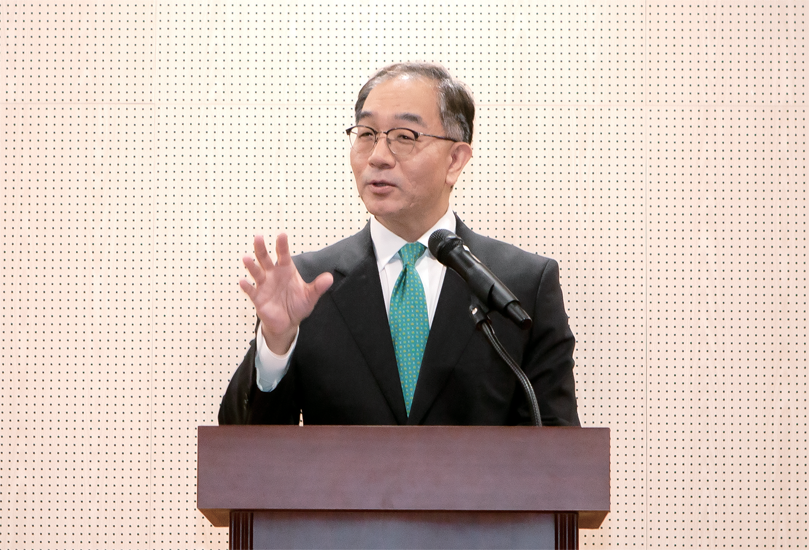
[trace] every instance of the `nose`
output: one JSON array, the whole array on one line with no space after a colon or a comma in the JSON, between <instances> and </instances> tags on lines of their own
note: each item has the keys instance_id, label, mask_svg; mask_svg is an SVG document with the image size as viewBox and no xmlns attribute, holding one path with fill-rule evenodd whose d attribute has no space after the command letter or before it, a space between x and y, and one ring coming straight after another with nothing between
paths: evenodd
<instances>
[{"instance_id":1,"label":"nose","mask_svg":"<svg viewBox=\"0 0 809 550\"><path fill-rule=\"evenodd\" d=\"M387 143L387 134L380 133L376 142L368 158L368 163L377 166L389 166L395 164L396 160Z\"/></svg>"}]
</instances>

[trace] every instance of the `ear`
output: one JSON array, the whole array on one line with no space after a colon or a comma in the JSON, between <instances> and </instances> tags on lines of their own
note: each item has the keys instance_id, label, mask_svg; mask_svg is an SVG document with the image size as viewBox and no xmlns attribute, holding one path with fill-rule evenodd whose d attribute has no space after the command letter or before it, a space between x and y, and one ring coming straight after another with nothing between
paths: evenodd
<instances>
[{"instance_id":1,"label":"ear","mask_svg":"<svg viewBox=\"0 0 809 550\"><path fill-rule=\"evenodd\" d=\"M463 142L454 143L449 152L449 164L445 183L451 187L455 184L465 166L473 156L472 148L470 144Z\"/></svg>"}]
</instances>

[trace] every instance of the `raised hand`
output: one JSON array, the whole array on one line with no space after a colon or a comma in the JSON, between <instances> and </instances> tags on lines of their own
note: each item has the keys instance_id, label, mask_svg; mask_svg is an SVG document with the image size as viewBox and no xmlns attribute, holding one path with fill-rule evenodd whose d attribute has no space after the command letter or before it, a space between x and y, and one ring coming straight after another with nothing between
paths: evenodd
<instances>
[{"instance_id":1,"label":"raised hand","mask_svg":"<svg viewBox=\"0 0 809 550\"><path fill-rule=\"evenodd\" d=\"M289 349L294 339L301 321L311 313L320 297L330 288L333 282L333 276L329 273L322 273L311 283L305 283L291 259L286 233L281 233L277 236L276 245L277 262L273 262L268 252L262 235L255 235L254 242L255 261L249 255L243 258L244 264L254 281L255 286L246 279L240 281L240 287L248 296L254 305L262 326L262 334L270 350L279 355L285 354Z\"/></svg>"}]
</instances>

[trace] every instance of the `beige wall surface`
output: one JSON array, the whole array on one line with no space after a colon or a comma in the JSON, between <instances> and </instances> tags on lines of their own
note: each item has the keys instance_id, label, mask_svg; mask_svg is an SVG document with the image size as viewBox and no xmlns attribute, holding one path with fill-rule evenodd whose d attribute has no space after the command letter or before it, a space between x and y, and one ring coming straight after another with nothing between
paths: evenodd
<instances>
[{"instance_id":1,"label":"beige wall surface","mask_svg":"<svg viewBox=\"0 0 809 550\"><path fill-rule=\"evenodd\" d=\"M357 231L368 219L353 186L343 129L351 124L354 95L376 67L406 59L438 60L472 88L479 105L474 158L458 186L453 207L473 229L559 260L570 321L577 336L577 388L583 424L612 428L612 511L601 530L583 532L582 548L797 548L809 545L807 310L806 3L368 3L180 3L16 2L2 0L2 257L0 269L0 548L226 548L226 531L212 528L195 508L196 427L215 423L219 400L250 339L254 313L237 287L254 233L290 232L294 252L316 249Z\"/></svg>"}]
</instances>

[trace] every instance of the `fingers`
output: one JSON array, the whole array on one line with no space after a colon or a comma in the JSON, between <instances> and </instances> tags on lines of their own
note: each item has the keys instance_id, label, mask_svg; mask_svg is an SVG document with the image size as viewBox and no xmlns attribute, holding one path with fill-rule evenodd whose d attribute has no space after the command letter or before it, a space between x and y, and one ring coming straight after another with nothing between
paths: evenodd
<instances>
[{"instance_id":1,"label":"fingers","mask_svg":"<svg viewBox=\"0 0 809 550\"><path fill-rule=\"evenodd\" d=\"M277 264L284 266L291 264L291 258L287 235L284 233L279 233L276 239L276 250Z\"/></svg>"},{"instance_id":2,"label":"fingers","mask_svg":"<svg viewBox=\"0 0 809 550\"><path fill-rule=\"evenodd\" d=\"M249 256L243 256L243 263L253 279L258 284L262 284L264 280L266 270L261 268L263 267L257 263Z\"/></svg>"},{"instance_id":3,"label":"fingers","mask_svg":"<svg viewBox=\"0 0 809 550\"><path fill-rule=\"evenodd\" d=\"M266 246L263 235L258 234L254 236L254 250L255 260L246 255L243 259L243 262L248 271L258 285L262 284L265 277L265 273L273 268L274 264ZM288 245L286 242L286 235L284 235L284 244L288 256ZM280 242L281 235L278 238Z\"/></svg>"},{"instance_id":4,"label":"fingers","mask_svg":"<svg viewBox=\"0 0 809 550\"><path fill-rule=\"evenodd\" d=\"M276 307L286 311L290 321L297 322L308 316L322 295L331 288L334 280L331 273L323 273L310 283L306 283L299 274L291 258L287 234L280 232L276 239L277 262L273 262L266 248L262 235L255 235L254 240L254 249L256 260L248 256L243 257L243 262L255 284L246 279L239 280L239 286L252 301L258 312L263 311L268 304L274 303Z\"/></svg>"},{"instance_id":5,"label":"fingers","mask_svg":"<svg viewBox=\"0 0 809 550\"><path fill-rule=\"evenodd\" d=\"M244 256L242 260L245 267L255 283L254 285L248 279L244 279L239 282L240 287L257 307L256 300L261 292L262 287L266 287L266 283L273 277L273 271L278 267L293 266L290 254L287 235L281 232L277 237L276 243L278 262L274 263L267 249L263 235L259 234L254 236L254 249L255 259L249 256Z\"/></svg>"},{"instance_id":6,"label":"fingers","mask_svg":"<svg viewBox=\"0 0 809 550\"><path fill-rule=\"evenodd\" d=\"M255 293L256 295L256 290L254 286L246 279L239 280L239 285L243 292L248 295L251 301L254 301Z\"/></svg>"},{"instance_id":7,"label":"fingers","mask_svg":"<svg viewBox=\"0 0 809 550\"><path fill-rule=\"evenodd\" d=\"M274 264L266 246L263 235L259 234L254 236L254 253L256 260L262 269L269 270L276 264L283 265L289 265L291 258L287 235L280 232L276 239L276 263Z\"/></svg>"},{"instance_id":8,"label":"fingers","mask_svg":"<svg viewBox=\"0 0 809 550\"><path fill-rule=\"evenodd\" d=\"M254 236L254 252L256 260L263 269L266 270L271 268L273 264L272 260L267 250L263 235L259 234Z\"/></svg>"}]
</instances>

